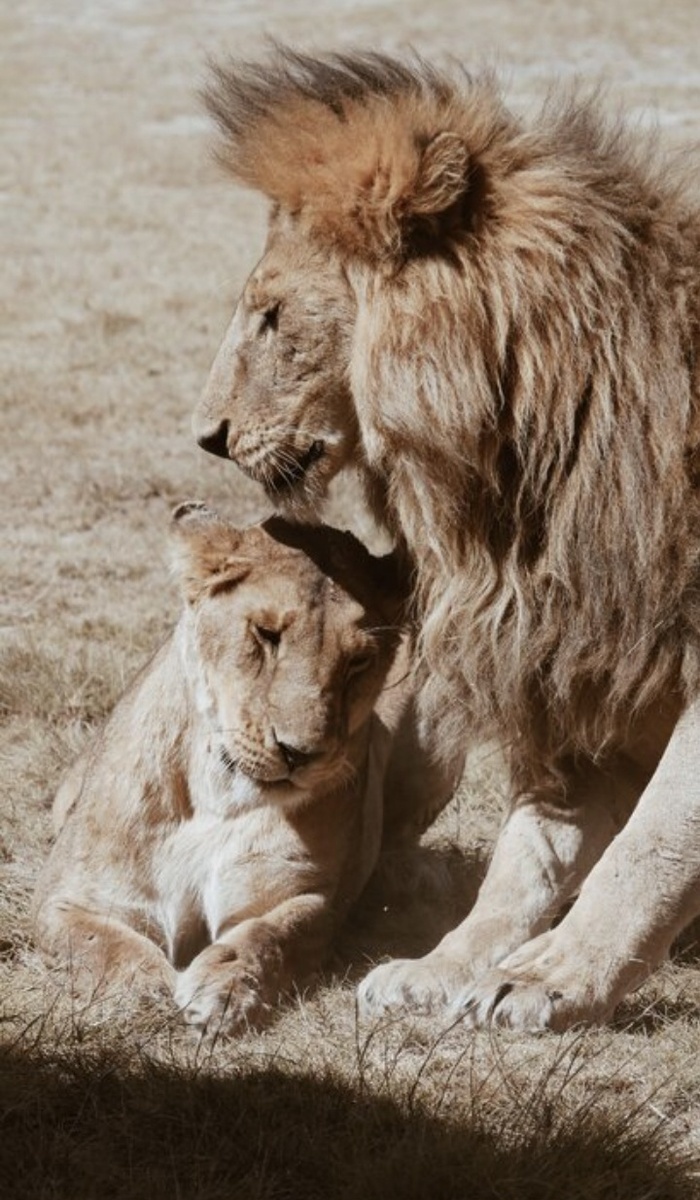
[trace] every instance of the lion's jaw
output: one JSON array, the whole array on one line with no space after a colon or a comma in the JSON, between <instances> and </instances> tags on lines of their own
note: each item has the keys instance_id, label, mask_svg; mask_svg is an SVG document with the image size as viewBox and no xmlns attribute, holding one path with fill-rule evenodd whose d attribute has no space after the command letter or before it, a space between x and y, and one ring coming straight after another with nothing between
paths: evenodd
<instances>
[{"instance_id":1,"label":"lion's jaw","mask_svg":"<svg viewBox=\"0 0 700 1200\"><path fill-rule=\"evenodd\" d=\"M350 460L357 459L358 431L348 379L350 344L355 318L355 302L346 277L333 255L313 250L290 217L278 216L272 223L265 254L247 281L192 422L197 440L204 449L231 459L250 477L261 484L277 509L296 519L317 519L331 480Z\"/></svg>"}]
</instances>

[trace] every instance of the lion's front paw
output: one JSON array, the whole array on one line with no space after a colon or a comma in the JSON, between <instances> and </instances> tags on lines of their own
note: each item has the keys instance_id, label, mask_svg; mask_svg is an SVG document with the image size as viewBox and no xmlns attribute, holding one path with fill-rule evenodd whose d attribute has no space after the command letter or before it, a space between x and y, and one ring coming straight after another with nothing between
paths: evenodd
<instances>
[{"instance_id":1,"label":"lion's front paw","mask_svg":"<svg viewBox=\"0 0 700 1200\"><path fill-rule=\"evenodd\" d=\"M392 1013L405 1012L417 1015L436 1015L449 1009L464 989L470 977L469 968L464 964L441 954L433 953L416 960L394 960L374 968L361 983L358 990L358 1003L363 1016L374 1017Z\"/></svg>"},{"instance_id":2,"label":"lion's front paw","mask_svg":"<svg viewBox=\"0 0 700 1200\"><path fill-rule=\"evenodd\" d=\"M210 968L207 972L200 970L196 961L179 976L174 993L174 997L187 1023L204 1031L234 1035L244 1032L248 1029L262 1027L269 1019L270 1009L262 997L259 982L239 964L234 963Z\"/></svg>"},{"instance_id":3,"label":"lion's front paw","mask_svg":"<svg viewBox=\"0 0 700 1200\"><path fill-rule=\"evenodd\" d=\"M454 1016L462 1015L466 1025L476 1028L492 1025L528 1033L550 1030L560 1032L575 1025L602 1022L609 1017L615 1005L602 989L597 989L590 965L574 954L558 949L555 930L538 937L504 960L498 967L487 972L463 989L453 1006Z\"/></svg>"}]
</instances>

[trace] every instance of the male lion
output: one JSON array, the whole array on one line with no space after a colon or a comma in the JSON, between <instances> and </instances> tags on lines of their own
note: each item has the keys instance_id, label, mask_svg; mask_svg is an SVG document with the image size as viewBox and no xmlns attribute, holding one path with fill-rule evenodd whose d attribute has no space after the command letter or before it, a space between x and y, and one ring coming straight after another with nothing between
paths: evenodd
<instances>
[{"instance_id":1,"label":"male lion","mask_svg":"<svg viewBox=\"0 0 700 1200\"><path fill-rule=\"evenodd\" d=\"M59 836L38 884L35 906L39 947L73 966L80 982L98 986L109 980L139 982L148 989L172 989L187 1021L203 1027L212 1021L230 1031L261 1021L281 995L319 966L335 926L364 885L376 862L382 833L382 784L391 735L409 691L397 676L378 713L373 711L399 643L400 587L392 558L375 559L351 535L328 529L293 527L276 518L241 533L198 504L178 508L173 525L186 608L174 633L118 705L107 726L61 787L54 806Z\"/></svg>"},{"instance_id":2,"label":"male lion","mask_svg":"<svg viewBox=\"0 0 700 1200\"><path fill-rule=\"evenodd\" d=\"M444 769L456 773L468 739L497 736L510 755L513 801L479 899L467 919L422 960L389 963L374 970L360 989L365 1009L463 1010L467 1021L536 1029L604 1019L665 955L678 931L700 910L700 418L700 214L677 171L658 163L649 146L603 121L592 102L551 98L537 119L526 125L505 107L491 78L440 73L419 60L409 64L376 54L314 58L280 50L262 65L232 64L215 69L207 100L223 134L220 156L235 178L273 201L266 252L247 283L195 417L199 445L230 458L261 484L284 512L314 518L333 474L348 463L358 468L375 512L411 555L416 575L414 603L434 720L440 723ZM580 889L579 898L556 929L551 921Z\"/></svg>"}]
</instances>

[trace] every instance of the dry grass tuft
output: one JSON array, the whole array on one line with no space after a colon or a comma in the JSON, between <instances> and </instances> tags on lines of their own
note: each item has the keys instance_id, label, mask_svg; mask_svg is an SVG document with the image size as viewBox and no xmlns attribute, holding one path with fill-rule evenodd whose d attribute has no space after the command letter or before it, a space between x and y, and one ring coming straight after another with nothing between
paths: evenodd
<instances>
[{"instance_id":1,"label":"dry grass tuft","mask_svg":"<svg viewBox=\"0 0 700 1200\"><path fill-rule=\"evenodd\" d=\"M109 647L88 642L66 647L44 646L28 637L10 644L0 651L0 721L11 717L38 718L51 725L78 720L91 724L107 715L124 689L126 681L123 666Z\"/></svg>"},{"instance_id":2,"label":"dry grass tuft","mask_svg":"<svg viewBox=\"0 0 700 1200\"><path fill-rule=\"evenodd\" d=\"M527 1075L513 1068L501 1046L468 1045L453 1062L461 1078L445 1082L439 1098L422 1086L424 1067L410 1071L398 1056L383 1072L368 1043L332 1065L275 1055L253 1048L226 1061L196 1045L186 1056L170 1047L160 1056L116 1042L58 1043L39 1027L5 1047L0 1057L0 1105L5 1113L0 1144L0 1188L4 1197L135 1197L279 1198L383 1200L386 1196L524 1200L688 1200L693 1188L692 1164L674 1147L658 1120L638 1108L628 1113L597 1110L592 1096L577 1097L570 1084L585 1060L576 1041L564 1043L529 1064Z\"/></svg>"}]
</instances>

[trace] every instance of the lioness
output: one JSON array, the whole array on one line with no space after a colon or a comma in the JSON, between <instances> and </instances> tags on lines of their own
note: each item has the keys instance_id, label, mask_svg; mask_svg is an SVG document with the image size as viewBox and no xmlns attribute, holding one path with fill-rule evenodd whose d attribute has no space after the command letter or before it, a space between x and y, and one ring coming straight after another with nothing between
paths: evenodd
<instances>
[{"instance_id":1,"label":"lioness","mask_svg":"<svg viewBox=\"0 0 700 1200\"><path fill-rule=\"evenodd\" d=\"M200 504L178 507L173 522L177 568L186 605L174 633L120 701L105 728L59 790L54 806L59 835L37 887L35 907L37 943L45 952L73 966L80 982L96 986L116 980L172 991L188 1022L205 1028L212 1020L230 1032L261 1021L280 996L319 967L335 926L364 885L376 862L382 831L382 785L391 735L374 708L399 646L401 591L391 557L374 559L352 535L325 528L301 529L276 518L240 532ZM383 716L395 727L407 691L399 679L385 701Z\"/></svg>"},{"instance_id":2,"label":"lioness","mask_svg":"<svg viewBox=\"0 0 700 1200\"><path fill-rule=\"evenodd\" d=\"M258 190L271 207L265 254L250 275L195 416L199 445L231 460L261 484L282 512L317 519L330 481L346 464L357 468L377 518L406 547L415 564L414 608L433 699L421 692L422 716L434 728L444 770L456 773L470 740L496 737L510 756L512 805L477 903L466 919L423 959L380 965L360 989L363 1008L461 1013L474 1025L491 1021L527 1030L605 1020L668 952L674 937L700 910L700 205L681 169L580 97L551 95L539 116L522 120L504 102L492 77L369 53L312 56L278 48L265 62L230 62L214 69L207 100L221 131L220 158L238 182ZM553 920L577 892L579 896L559 925Z\"/></svg>"}]
</instances>

